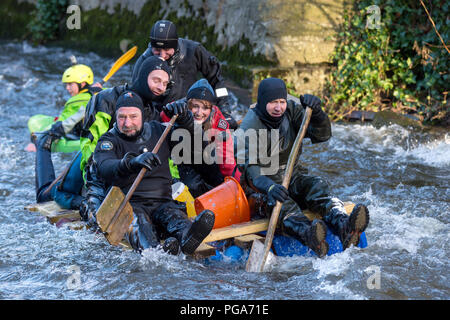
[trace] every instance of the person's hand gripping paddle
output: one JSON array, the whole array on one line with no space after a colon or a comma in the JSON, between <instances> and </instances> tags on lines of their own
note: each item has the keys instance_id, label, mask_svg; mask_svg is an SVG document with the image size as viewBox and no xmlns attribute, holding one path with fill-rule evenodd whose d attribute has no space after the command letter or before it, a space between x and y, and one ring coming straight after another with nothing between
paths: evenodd
<instances>
[{"instance_id":1,"label":"person's hand gripping paddle","mask_svg":"<svg viewBox=\"0 0 450 320\"><path fill-rule=\"evenodd\" d=\"M133 220L133 211L129 202L134 192L146 173L147 169L143 167L126 195L126 197L119 187L113 186L108 193L106 197L97 211L96 216L98 225L108 241L112 245L118 245L123 238ZM171 119L157 143L152 151L152 153L156 154L169 132L178 116L176 113Z\"/></svg>"},{"instance_id":2,"label":"person's hand gripping paddle","mask_svg":"<svg viewBox=\"0 0 450 320\"><path fill-rule=\"evenodd\" d=\"M254 240L252 246L246 265L246 272L262 272L269 254L273 239L278 219L282 206L282 202L277 201L270 218L269 225L266 235L264 245L258 240ZM292 175L297 156L310 121L312 110L310 107L306 107L302 123L289 156L282 184L287 190L292 176Z\"/></svg>"}]
</instances>

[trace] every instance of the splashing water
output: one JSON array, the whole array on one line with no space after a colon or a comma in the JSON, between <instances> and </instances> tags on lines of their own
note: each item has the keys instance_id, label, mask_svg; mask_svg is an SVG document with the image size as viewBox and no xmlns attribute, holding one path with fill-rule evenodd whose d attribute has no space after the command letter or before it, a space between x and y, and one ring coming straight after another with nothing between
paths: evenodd
<instances>
[{"instance_id":1,"label":"splashing water","mask_svg":"<svg viewBox=\"0 0 450 320\"><path fill-rule=\"evenodd\" d=\"M450 138L448 134L426 133L393 125L376 128L370 125L350 124L333 124L333 137L329 142L313 145L306 140L301 160L313 175L321 176L329 182L332 192L342 200L365 203L370 210L371 220L367 231L368 247L363 249L353 247L341 253L319 259L312 257L279 257L269 273L255 274L245 272L244 262L236 263L228 261L209 263L193 260L182 255L176 257L167 255L160 249L145 250L142 255L108 245L104 238L87 230L74 231L49 225L39 214L27 212L23 207L35 201L34 180L34 154L22 150L29 141L27 119L35 113L57 115L68 97L60 81L63 72L70 64L69 55L76 55L79 62L92 66L97 80L107 73L113 61L94 54L86 54L60 48L33 47L26 43L1 42L0 71L0 113L0 233L0 299L273 299L450 299L448 263L450 224L449 213L450 193L448 185L450 178ZM132 65L125 65L113 78L110 85L118 85L130 80ZM71 156L66 154L55 154L53 158L58 174ZM247 108L238 104L236 118ZM70 282L76 274L69 270L79 270L77 281Z\"/></svg>"}]
</instances>

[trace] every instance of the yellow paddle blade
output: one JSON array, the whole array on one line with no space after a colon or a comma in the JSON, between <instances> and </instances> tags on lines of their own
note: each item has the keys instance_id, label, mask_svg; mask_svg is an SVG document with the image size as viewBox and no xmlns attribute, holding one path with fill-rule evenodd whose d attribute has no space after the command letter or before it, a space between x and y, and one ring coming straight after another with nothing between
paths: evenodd
<instances>
[{"instance_id":1,"label":"yellow paddle blade","mask_svg":"<svg viewBox=\"0 0 450 320\"><path fill-rule=\"evenodd\" d=\"M133 58L137 51L137 46L134 46L120 57L114 64L111 68L107 75L103 78L103 82L107 82L118 70L130 60Z\"/></svg>"}]
</instances>

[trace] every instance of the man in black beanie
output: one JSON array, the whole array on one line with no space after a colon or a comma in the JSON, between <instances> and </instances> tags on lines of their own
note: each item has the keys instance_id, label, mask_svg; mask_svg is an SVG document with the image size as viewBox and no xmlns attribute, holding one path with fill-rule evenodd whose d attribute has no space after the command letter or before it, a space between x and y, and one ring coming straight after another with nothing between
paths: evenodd
<instances>
[{"instance_id":1,"label":"man in black beanie","mask_svg":"<svg viewBox=\"0 0 450 320\"><path fill-rule=\"evenodd\" d=\"M192 254L210 232L214 224L214 214L208 210L202 211L192 223L188 218L184 207L172 200L171 186L172 182L168 161L173 144L170 133L163 142L157 154L151 153L166 127L158 121L143 122L142 112L144 108L142 101L134 91L126 91L118 98L116 106L116 121L113 128L103 135L99 140L93 155L93 164L99 177L105 182L106 189L117 185L126 194L131 187L142 168L146 168L147 172L137 187L130 200L134 215L134 219L127 233L126 237L134 249L139 252L150 247L156 247L159 243L159 239L166 239L163 248L173 254L177 254L180 248L186 254ZM188 130L193 136L194 126L193 116L188 110L186 103L175 103L164 106L164 112L171 117L177 114L176 126Z\"/></svg>"},{"instance_id":2,"label":"man in black beanie","mask_svg":"<svg viewBox=\"0 0 450 320\"><path fill-rule=\"evenodd\" d=\"M101 180L96 177L95 171L90 165L90 158L101 136L113 127L116 119L116 104L117 100L122 93L130 90L135 93L142 99L143 107L143 121L160 120L160 111L154 104L163 100L163 96L166 90L170 80L169 72L170 72L167 62L160 58L155 56L148 59L142 64L135 81L130 86L127 84L106 89L91 98L87 105L81 134L80 143L82 154L82 158L80 166L85 180L86 191L86 198L83 202L80 208L80 214L84 220L95 222L93 215L105 197L105 189Z\"/></svg>"},{"instance_id":3,"label":"man in black beanie","mask_svg":"<svg viewBox=\"0 0 450 320\"><path fill-rule=\"evenodd\" d=\"M236 121L231 116L231 101L221 73L221 67L219 61L199 43L188 39L179 38L176 30L176 26L170 21L166 20L160 20L155 23L152 28L150 34L150 42L147 50L138 59L134 67L132 75L132 81L136 79L140 65L149 57L154 56L158 56L167 61L171 71L171 80L172 84L163 103L163 104L177 100L186 96L188 90L198 79L197 74L201 73L215 90L218 101L217 105L229 123L232 130L237 127Z\"/></svg>"},{"instance_id":4,"label":"man in black beanie","mask_svg":"<svg viewBox=\"0 0 450 320\"><path fill-rule=\"evenodd\" d=\"M291 236L310 248L321 258L327 254L329 247L325 239L328 225L339 236L344 249L359 243L359 237L369 223L369 215L367 207L362 204L356 205L349 217L346 213L343 203L338 199L331 196L327 182L319 177L307 175L308 170L296 164L288 189L281 185L290 153L305 113L304 108L308 107L312 109L311 119L304 138L309 138L313 144L329 140L331 136L331 124L327 114L321 109L321 102L318 97L307 94L300 96L301 105L287 98L287 90L285 84L281 79L273 78L263 79L259 85L257 103L254 108L249 109L240 126L242 130L241 135L237 130L235 145L237 152L238 165L242 171L241 181L255 191L264 194L267 201L267 207L264 213L269 215L277 201L283 202L290 198L296 202L300 209L296 212L288 212L282 209L280 216L280 231L287 236ZM246 141L245 132L249 130L256 130L259 134L266 132L268 136L267 141L271 141L271 130L277 130L279 139L278 143L279 149L277 154L271 156L278 157L279 166L275 172L267 173L268 163L257 158L257 163L251 162L252 146ZM306 209L318 214L324 218L311 221L300 211ZM239 159L244 159L245 164L240 164ZM270 154L271 147L266 154Z\"/></svg>"}]
</instances>

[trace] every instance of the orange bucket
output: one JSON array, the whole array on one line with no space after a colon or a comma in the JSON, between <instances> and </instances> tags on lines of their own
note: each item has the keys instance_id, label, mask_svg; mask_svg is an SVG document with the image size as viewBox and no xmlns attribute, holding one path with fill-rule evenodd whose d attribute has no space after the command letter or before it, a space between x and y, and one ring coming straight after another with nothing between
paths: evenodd
<instances>
[{"instance_id":1,"label":"orange bucket","mask_svg":"<svg viewBox=\"0 0 450 320\"><path fill-rule=\"evenodd\" d=\"M246 196L239 183L236 179L230 176L231 177L225 177L224 182L215 188L196 198L194 203L197 214L206 209L213 211L215 215L215 223L213 229L220 228L236 224L250 221L250 211Z\"/></svg>"}]
</instances>

